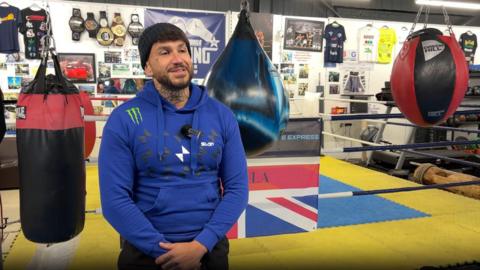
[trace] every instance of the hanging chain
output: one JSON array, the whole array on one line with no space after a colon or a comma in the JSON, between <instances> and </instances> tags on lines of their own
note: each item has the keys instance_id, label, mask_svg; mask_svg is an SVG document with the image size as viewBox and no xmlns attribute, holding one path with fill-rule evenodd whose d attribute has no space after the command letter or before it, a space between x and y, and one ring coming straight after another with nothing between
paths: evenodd
<instances>
[{"instance_id":1,"label":"hanging chain","mask_svg":"<svg viewBox=\"0 0 480 270\"><path fill-rule=\"evenodd\" d=\"M425 29L427 28L429 16L430 8L430 6L427 6L426 9L425 13L424 28Z\"/></svg>"},{"instance_id":2,"label":"hanging chain","mask_svg":"<svg viewBox=\"0 0 480 270\"><path fill-rule=\"evenodd\" d=\"M424 5L420 6L420 7L418 11L415 19L409 32L408 36L410 36L413 32L416 26L416 25L418 22L423 11Z\"/></svg>"},{"instance_id":3,"label":"hanging chain","mask_svg":"<svg viewBox=\"0 0 480 270\"><path fill-rule=\"evenodd\" d=\"M48 59L48 55L49 51L55 52L56 48L55 38L54 40L53 35L51 24L50 8L49 7L48 3L47 1L46 12L47 16L46 25L46 34L42 37L40 41L42 45L42 52L41 50L42 61L47 61Z\"/></svg>"},{"instance_id":4,"label":"hanging chain","mask_svg":"<svg viewBox=\"0 0 480 270\"><path fill-rule=\"evenodd\" d=\"M250 8L248 0L241 0L240 7L240 11L245 10L246 12L246 17L248 18L250 15Z\"/></svg>"},{"instance_id":5,"label":"hanging chain","mask_svg":"<svg viewBox=\"0 0 480 270\"><path fill-rule=\"evenodd\" d=\"M445 6L442 6L442 10L444 17L445 24L447 25L448 31L449 31L451 36L453 35L452 25L451 23L447 12Z\"/></svg>"},{"instance_id":6,"label":"hanging chain","mask_svg":"<svg viewBox=\"0 0 480 270\"><path fill-rule=\"evenodd\" d=\"M248 0L242 0L240 4L240 9L242 10L246 10L248 13L250 9L249 8L249 4Z\"/></svg>"}]
</instances>

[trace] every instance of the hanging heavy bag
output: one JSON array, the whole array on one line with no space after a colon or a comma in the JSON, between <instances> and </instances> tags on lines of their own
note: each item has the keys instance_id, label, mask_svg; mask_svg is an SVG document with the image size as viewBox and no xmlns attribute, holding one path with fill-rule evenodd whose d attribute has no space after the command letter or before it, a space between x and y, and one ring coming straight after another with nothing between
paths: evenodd
<instances>
[{"instance_id":1,"label":"hanging heavy bag","mask_svg":"<svg viewBox=\"0 0 480 270\"><path fill-rule=\"evenodd\" d=\"M2 92L0 88L0 143L1 143L5 135L6 131L5 111L4 102L4 98Z\"/></svg>"},{"instance_id":2,"label":"hanging heavy bag","mask_svg":"<svg viewBox=\"0 0 480 270\"><path fill-rule=\"evenodd\" d=\"M235 115L238 122L245 151L248 156L256 155L265 151L279 138L282 131L286 128L289 112L289 102L278 73L265 52L260 45L247 16L247 11L245 7L241 10L238 23L225 49L213 66L209 73L206 85L210 95L231 108Z\"/></svg>"},{"instance_id":3,"label":"hanging heavy bag","mask_svg":"<svg viewBox=\"0 0 480 270\"><path fill-rule=\"evenodd\" d=\"M391 75L391 83L392 93L395 103L407 119L417 125L425 127L441 123L454 113L462 100L468 87L468 67L463 53L453 33L446 17L447 24L450 30L450 36L443 35L439 30L431 28L425 28L409 35L394 63Z\"/></svg>"},{"instance_id":4,"label":"hanging heavy bag","mask_svg":"<svg viewBox=\"0 0 480 270\"><path fill-rule=\"evenodd\" d=\"M96 122L94 121L84 122L84 127L85 127L84 131L85 147L84 158L86 159L89 157L93 150L95 144L96 136ZM84 115L92 115L94 114L94 110L93 105L88 93L84 91L80 91L79 94L80 98L82 102L82 106L84 109Z\"/></svg>"},{"instance_id":5,"label":"hanging heavy bag","mask_svg":"<svg viewBox=\"0 0 480 270\"><path fill-rule=\"evenodd\" d=\"M85 199L84 129L81 101L78 90L74 85L63 77L56 55L51 52L56 75L46 75L46 68L49 52L42 60L34 80L21 91L16 110L17 144L20 184L20 213L22 230L26 238L36 243L53 243L66 241L74 237L82 231L84 223Z\"/></svg>"}]
</instances>

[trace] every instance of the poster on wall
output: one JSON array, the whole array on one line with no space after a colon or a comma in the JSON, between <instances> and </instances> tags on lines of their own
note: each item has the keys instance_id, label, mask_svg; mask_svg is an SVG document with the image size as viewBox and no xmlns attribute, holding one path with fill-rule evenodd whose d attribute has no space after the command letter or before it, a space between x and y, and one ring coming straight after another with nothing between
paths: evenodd
<instances>
[{"instance_id":1,"label":"poster on wall","mask_svg":"<svg viewBox=\"0 0 480 270\"><path fill-rule=\"evenodd\" d=\"M221 13L197 12L176 11L170 10L146 9L144 14L145 22L145 28L159 22L168 22L177 26L186 33L190 43L194 70L194 78L200 79L204 79L211 67L222 52L225 46L225 23L226 21L225 14Z\"/></svg>"},{"instance_id":2,"label":"poster on wall","mask_svg":"<svg viewBox=\"0 0 480 270\"><path fill-rule=\"evenodd\" d=\"M297 19L286 18L285 21L284 44L284 49L291 50L311 51L316 52L321 52L323 44L323 36L324 22L318 21L305 20Z\"/></svg>"},{"instance_id":3,"label":"poster on wall","mask_svg":"<svg viewBox=\"0 0 480 270\"><path fill-rule=\"evenodd\" d=\"M256 36L260 44L270 59L272 59L273 31L273 14L263 13L259 13L251 12L249 17L250 21L253 28Z\"/></svg>"},{"instance_id":4,"label":"poster on wall","mask_svg":"<svg viewBox=\"0 0 480 270\"><path fill-rule=\"evenodd\" d=\"M368 93L368 77L366 71L362 70L350 70L343 75L342 82L343 94L366 94L367 91Z\"/></svg>"},{"instance_id":5,"label":"poster on wall","mask_svg":"<svg viewBox=\"0 0 480 270\"><path fill-rule=\"evenodd\" d=\"M95 58L95 54L83 53L58 53L58 58L61 69L65 77L71 81L75 83L96 83Z\"/></svg>"}]
</instances>

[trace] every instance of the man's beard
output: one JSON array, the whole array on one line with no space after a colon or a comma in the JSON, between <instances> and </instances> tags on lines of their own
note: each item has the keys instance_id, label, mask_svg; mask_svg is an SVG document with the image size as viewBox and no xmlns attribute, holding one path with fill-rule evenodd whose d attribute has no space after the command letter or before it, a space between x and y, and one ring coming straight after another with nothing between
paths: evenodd
<instances>
[{"instance_id":1,"label":"man's beard","mask_svg":"<svg viewBox=\"0 0 480 270\"><path fill-rule=\"evenodd\" d=\"M189 74L188 80L184 81L186 82L178 83L176 84L172 82L168 76L168 73L165 74L156 79L161 84L163 88L172 91L179 91L184 89L189 86L190 83L193 75L193 70L189 70L188 74Z\"/></svg>"}]
</instances>

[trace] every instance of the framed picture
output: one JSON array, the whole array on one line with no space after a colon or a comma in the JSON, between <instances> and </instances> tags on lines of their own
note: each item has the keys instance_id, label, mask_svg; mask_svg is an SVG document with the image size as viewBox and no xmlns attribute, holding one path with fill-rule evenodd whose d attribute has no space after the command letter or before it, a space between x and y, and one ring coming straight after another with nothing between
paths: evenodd
<instances>
[{"instance_id":1,"label":"framed picture","mask_svg":"<svg viewBox=\"0 0 480 270\"><path fill-rule=\"evenodd\" d=\"M289 50L297 50L306 51L321 52L323 44L323 36L324 22L320 21L316 21L296 19L286 18L285 21L284 46L284 49Z\"/></svg>"},{"instance_id":2,"label":"framed picture","mask_svg":"<svg viewBox=\"0 0 480 270\"><path fill-rule=\"evenodd\" d=\"M96 54L84 53L58 53L58 57L61 69L65 77L72 82L77 83L96 83L95 55Z\"/></svg>"}]
</instances>

